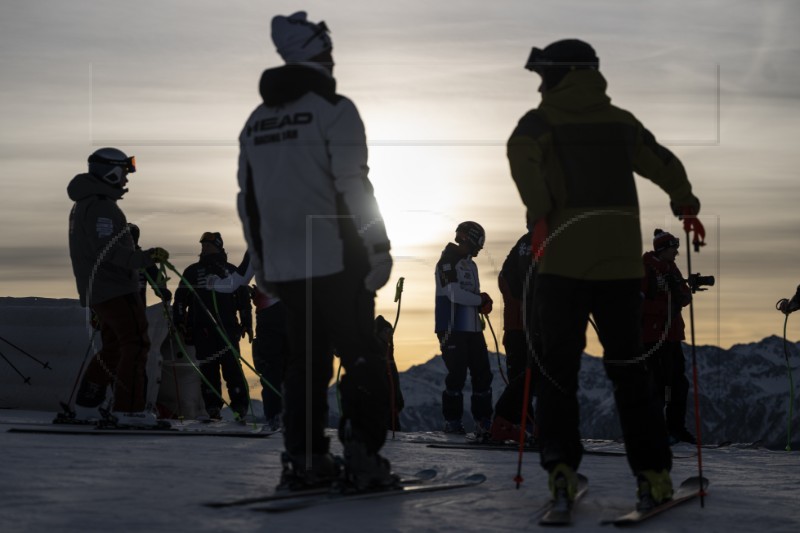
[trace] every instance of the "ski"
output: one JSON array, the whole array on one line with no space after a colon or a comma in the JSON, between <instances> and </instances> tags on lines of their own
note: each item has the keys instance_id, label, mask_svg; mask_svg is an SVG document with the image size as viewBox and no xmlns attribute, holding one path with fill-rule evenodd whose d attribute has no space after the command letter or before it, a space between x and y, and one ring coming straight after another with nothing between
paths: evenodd
<instances>
[{"instance_id":1,"label":"ski","mask_svg":"<svg viewBox=\"0 0 800 533\"><path fill-rule=\"evenodd\" d=\"M252 510L263 512L276 513L304 509L309 507L371 499L385 498L443 491L472 487L479 485L486 480L486 476L478 473L466 477L457 481L447 481L439 483L419 483L377 490L353 493L331 492L321 495L302 496L295 498L273 501L262 507L258 507Z\"/></svg>"},{"instance_id":2,"label":"ski","mask_svg":"<svg viewBox=\"0 0 800 533\"><path fill-rule=\"evenodd\" d=\"M498 450L515 451L519 451L519 445L516 443L480 443L476 442L472 443L469 442L465 443L428 443L427 447L438 449L452 449L475 450L490 450L494 451ZM588 455L618 457L622 457L626 455L624 451L616 451L596 449L584 449L584 454ZM540 452L539 446L526 446L523 448L525 452Z\"/></svg>"},{"instance_id":3,"label":"ski","mask_svg":"<svg viewBox=\"0 0 800 533\"><path fill-rule=\"evenodd\" d=\"M11 427L7 431L11 433L44 434L75 435L132 436L136 435L159 436L178 436L182 437L197 436L231 437L248 438L266 438L275 433L271 431L265 431L261 428L248 428L244 427L240 430L224 429L216 430L190 429L182 429L178 427L149 429L141 428L100 427L96 426L63 424L53 427L45 426Z\"/></svg>"},{"instance_id":4,"label":"ski","mask_svg":"<svg viewBox=\"0 0 800 533\"><path fill-rule=\"evenodd\" d=\"M709 484L708 478L701 478L694 476L683 481L670 500L647 511L640 511L636 510L617 517L601 521L602 525L612 524L618 526L625 526L637 524L677 506L698 496L701 490L705 491Z\"/></svg>"},{"instance_id":5,"label":"ski","mask_svg":"<svg viewBox=\"0 0 800 533\"><path fill-rule=\"evenodd\" d=\"M321 487L303 490L274 492L266 495L249 497L225 501L211 502L203 503L204 507L219 508L248 505L256 503L265 503L275 501L314 496L326 495L331 491L331 487ZM434 469L424 469L411 476L402 476L400 481L401 485L409 485L429 481L437 476L437 471Z\"/></svg>"},{"instance_id":6,"label":"ski","mask_svg":"<svg viewBox=\"0 0 800 533\"><path fill-rule=\"evenodd\" d=\"M568 507L556 504L553 500L548 501L544 506L537 511L536 515L540 517L538 524L544 526L564 526L572 524L572 512L575 506L588 491L588 478L581 474L577 474L578 480L577 492L571 506Z\"/></svg>"}]
</instances>

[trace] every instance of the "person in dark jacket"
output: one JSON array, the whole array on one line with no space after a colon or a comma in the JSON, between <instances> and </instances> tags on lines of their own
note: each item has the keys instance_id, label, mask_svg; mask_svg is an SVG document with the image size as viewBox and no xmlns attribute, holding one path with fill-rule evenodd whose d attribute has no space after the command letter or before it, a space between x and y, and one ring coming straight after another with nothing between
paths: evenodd
<instances>
[{"instance_id":1,"label":"person in dark jacket","mask_svg":"<svg viewBox=\"0 0 800 533\"><path fill-rule=\"evenodd\" d=\"M139 293L139 270L167 260L169 255L163 248L152 248L145 251L136 248L125 215L116 203L127 192L128 174L136 171L135 160L117 148L100 148L88 157L89 173L76 175L67 187L68 197L75 202L69 216L69 251L81 305L91 309L100 332L102 347L93 357L81 379L73 409L76 420L95 421L102 417L98 409L104 405L107 386L113 387L112 416L120 426L155 426L157 422L154 412L146 409L147 376L146 367L150 344L144 304Z\"/></svg>"},{"instance_id":2,"label":"person in dark jacket","mask_svg":"<svg viewBox=\"0 0 800 533\"><path fill-rule=\"evenodd\" d=\"M200 239L201 247L200 260L186 268L176 292L173 307L173 321L186 340L195 346L197 359L204 378L201 385L201 391L207 413L210 419L221 419L222 400L220 370L225 381L230 400L230 407L236 419L242 420L248 411L249 401L249 392L239 359L239 339L248 336L252 343L252 311L248 289L245 285L230 293L220 293L207 289L207 278L212 275L224 278L236 271L236 266L228 262L221 235L217 232L204 232Z\"/></svg>"},{"instance_id":3,"label":"person in dark jacket","mask_svg":"<svg viewBox=\"0 0 800 533\"><path fill-rule=\"evenodd\" d=\"M391 248L368 174L366 137L363 123L353 101L336 93L331 42L325 22L311 23L304 12L272 18L272 39L286 65L264 71L260 83L262 102L248 118L240 136L238 208L259 289L274 293L286 306L290 350L284 382L284 452L280 488L289 490L334 483L339 475L325 433L328 417L327 388L333 373L333 352L339 355L346 372L340 384L342 408L339 431L344 450L344 473L339 482L354 486L356 490L397 484L389 462L378 453L386 440L388 392L383 353L374 331L374 293L388 282L392 266Z\"/></svg>"},{"instance_id":4,"label":"person in dark jacket","mask_svg":"<svg viewBox=\"0 0 800 533\"><path fill-rule=\"evenodd\" d=\"M681 344L685 337L685 326L680 309L690 304L692 297L691 291L675 261L679 248L679 239L668 232L656 228L653 240L653 250L643 254L644 274L641 291L644 298L642 310L642 336L644 353L652 369L657 394L662 408L666 406L666 421L671 443L684 442L695 444L696 440L685 426L689 383L685 373L685 360Z\"/></svg>"},{"instance_id":5,"label":"person in dark jacket","mask_svg":"<svg viewBox=\"0 0 800 533\"><path fill-rule=\"evenodd\" d=\"M490 440L498 442L513 440L518 442L522 433L527 441L531 441L536 435L536 427L532 399L535 389L534 380L536 369L532 367L529 387L527 417L524 434L521 429L525 391L526 369L533 362L529 356L531 352L529 343L536 352L541 353L541 345L538 332L526 330L526 324L535 324L534 320L526 320L534 310L533 301L533 293L535 285L535 266L532 261L531 244L531 235L529 231L516 242L505 259L498 277L498 285L503 296L504 310L504 332L502 341L506 354L507 377L508 383L495 405L495 411L490 432Z\"/></svg>"},{"instance_id":6,"label":"person in dark jacket","mask_svg":"<svg viewBox=\"0 0 800 533\"><path fill-rule=\"evenodd\" d=\"M549 474L549 485L555 499L570 506L577 487L577 471L582 457L577 402L578 374L590 314L594 317L603 347L605 371L612 381L630 468L636 477L640 508L646 508L672 497L671 458L665 426L641 353L641 316L642 240L634 172L651 180L669 195L673 212L698 231L699 202L693 194L682 163L630 113L611 104L595 50L582 40L566 39L532 51L525 67L542 76L540 106L524 115L509 139L507 150L512 176L525 205L537 270L535 302L542 339L542 354L536 354L543 378L538 381L537 415L540 428L541 465Z\"/></svg>"}]
</instances>

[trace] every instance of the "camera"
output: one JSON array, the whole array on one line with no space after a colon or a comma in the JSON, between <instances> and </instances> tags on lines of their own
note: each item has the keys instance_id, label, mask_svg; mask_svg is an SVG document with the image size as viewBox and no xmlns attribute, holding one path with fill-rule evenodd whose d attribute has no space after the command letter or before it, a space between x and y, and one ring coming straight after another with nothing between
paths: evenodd
<instances>
[{"instance_id":1,"label":"camera","mask_svg":"<svg viewBox=\"0 0 800 533\"><path fill-rule=\"evenodd\" d=\"M702 276L699 272L694 274L690 274L689 278L686 281L690 288L693 293L699 291L703 291L708 289L702 287L712 286L715 284L715 280L714 276Z\"/></svg>"}]
</instances>

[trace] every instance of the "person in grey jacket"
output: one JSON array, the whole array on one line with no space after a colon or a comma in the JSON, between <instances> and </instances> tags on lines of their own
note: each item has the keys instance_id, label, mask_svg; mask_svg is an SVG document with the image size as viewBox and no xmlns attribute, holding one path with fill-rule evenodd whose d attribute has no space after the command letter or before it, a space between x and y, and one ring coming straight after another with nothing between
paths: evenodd
<instances>
[{"instance_id":1,"label":"person in grey jacket","mask_svg":"<svg viewBox=\"0 0 800 533\"><path fill-rule=\"evenodd\" d=\"M344 483L354 484L357 490L396 483L388 461L377 453L386 441L388 388L382 351L374 332L374 293L388 281L392 265L390 245L368 175L366 138L363 123L352 101L336 93L333 72L332 46L326 24L309 22L304 11L288 16L275 16L272 21L272 38L286 65L264 71L259 85L263 102L249 116L240 136L238 208L259 289L276 294L286 306L290 350L284 382L284 468L279 488L293 489L330 484L338 476L324 431L327 424L327 388L332 375L332 355L337 352L347 373L341 381L342 411L339 436L344 445Z\"/></svg>"},{"instance_id":2,"label":"person in grey jacket","mask_svg":"<svg viewBox=\"0 0 800 533\"><path fill-rule=\"evenodd\" d=\"M144 304L139 293L139 270L167 260L169 254L163 248L137 249L125 215L116 203L127 191L128 174L136 171L135 160L116 148L101 148L89 156L89 172L75 176L67 187L68 196L74 203L69 219L69 242L70 256L81 305L89 308L96 319L102 341L102 348L95 354L82 378L73 410L77 421L100 420L99 408L104 401L107 387L111 385L113 389L112 414L119 425L143 426L156 425L154 413L145 411L147 358L150 346Z\"/></svg>"}]
</instances>

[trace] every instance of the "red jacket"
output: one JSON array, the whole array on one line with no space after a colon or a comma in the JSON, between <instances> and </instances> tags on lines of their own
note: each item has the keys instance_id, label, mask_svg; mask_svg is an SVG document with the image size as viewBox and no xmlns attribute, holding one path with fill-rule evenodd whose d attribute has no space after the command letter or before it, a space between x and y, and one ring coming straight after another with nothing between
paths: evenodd
<instances>
[{"instance_id":1,"label":"red jacket","mask_svg":"<svg viewBox=\"0 0 800 533\"><path fill-rule=\"evenodd\" d=\"M644 297L642 312L642 339L644 343L654 343L664 338L664 332L670 320L670 324L666 334L666 340L675 341L685 340L684 330L685 326L680 310L691 302L691 291L676 264L658 259L655 253L651 251L644 254L643 259L645 275L642 281L642 287L641 291Z\"/></svg>"}]
</instances>

